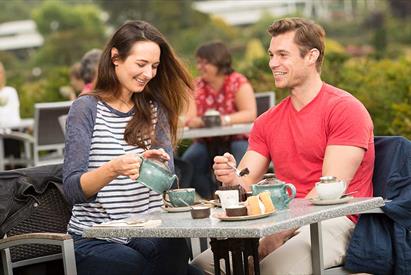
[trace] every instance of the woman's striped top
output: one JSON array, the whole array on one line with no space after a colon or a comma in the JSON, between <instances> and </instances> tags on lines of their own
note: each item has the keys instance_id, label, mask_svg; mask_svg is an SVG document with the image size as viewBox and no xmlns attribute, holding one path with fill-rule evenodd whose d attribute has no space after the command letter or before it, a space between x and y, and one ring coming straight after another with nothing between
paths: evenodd
<instances>
[{"instance_id":1,"label":"woman's striped top","mask_svg":"<svg viewBox=\"0 0 411 275\"><path fill-rule=\"evenodd\" d=\"M122 219L132 215L146 213L158 210L162 203L162 199L161 195L149 189L143 185L125 176L119 176L103 188L89 201L78 203L73 206L71 219L68 228L68 232L81 235L83 230L93 225L112 220ZM95 121L90 141L87 169L89 171L97 168L115 157L127 154L137 154L143 152L142 148L128 145L124 139L124 132L128 122L130 121L134 114L134 109L127 113L123 113L114 109L102 101L98 101L96 105L96 114ZM158 108L151 102L153 129L156 127L158 119ZM147 136L144 140L149 147L151 142ZM112 239L115 241L126 242L126 239ZM72 152L66 150L66 154L71 154Z\"/></svg>"}]
</instances>

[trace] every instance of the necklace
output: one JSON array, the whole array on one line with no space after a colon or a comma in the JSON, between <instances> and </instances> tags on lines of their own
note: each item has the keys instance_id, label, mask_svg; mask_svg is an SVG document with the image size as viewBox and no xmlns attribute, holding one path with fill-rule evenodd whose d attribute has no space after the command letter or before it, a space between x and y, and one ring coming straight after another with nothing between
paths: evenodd
<instances>
[{"instance_id":1,"label":"necklace","mask_svg":"<svg viewBox=\"0 0 411 275\"><path fill-rule=\"evenodd\" d=\"M133 104L132 102L131 104L125 101L120 97L118 99L124 104L125 104L127 108L131 107Z\"/></svg>"}]
</instances>

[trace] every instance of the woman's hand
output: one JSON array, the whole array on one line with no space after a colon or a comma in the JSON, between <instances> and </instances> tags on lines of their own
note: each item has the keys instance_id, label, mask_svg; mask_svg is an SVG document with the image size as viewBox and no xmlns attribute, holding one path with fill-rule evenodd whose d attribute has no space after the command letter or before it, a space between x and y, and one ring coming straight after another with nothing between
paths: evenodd
<instances>
[{"instance_id":1,"label":"woman's hand","mask_svg":"<svg viewBox=\"0 0 411 275\"><path fill-rule=\"evenodd\" d=\"M141 158L140 158L135 154L126 154L115 158L110 161L111 167L111 168L116 175L117 176L128 176L130 179L135 180L137 179L139 175L139 171L141 163Z\"/></svg>"},{"instance_id":2,"label":"woman's hand","mask_svg":"<svg viewBox=\"0 0 411 275\"><path fill-rule=\"evenodd\" d=\"M152 149L144 151L142 154L144 158L155 158L160 159L160 160L165 162L170 160L170 156L166 153L164 149L160 148L158 149Z\"/></svg>"},{"instance_id":3,"label":"woman's hand","mask_svg":"<svg viewBox=\"0 0 411 275\"><path fill-rule=\"evenodd\" d=\"M203 120L199 117L195 116L197 117L188 118L185 123L186 126L190 128L201 128L205 126Z\"/></svg>"}]
</instances>

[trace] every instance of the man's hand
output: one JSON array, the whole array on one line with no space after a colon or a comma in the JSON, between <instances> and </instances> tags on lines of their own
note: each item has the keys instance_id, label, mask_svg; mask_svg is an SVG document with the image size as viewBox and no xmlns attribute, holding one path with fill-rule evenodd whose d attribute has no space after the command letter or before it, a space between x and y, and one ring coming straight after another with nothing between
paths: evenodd
<instances>
[{"instance_id":1,"label":"man's hand","mask_svg":"<svg viewBox=\"0 0 411 275\"><path fill-rule=\"evenodd\" d=\"M237 185L239 180L236 176L233 169L228 165L228 163L235 167L236 166L236 162L233 156L229 153L226 153L222 156L216 156L214 159L213 169L217 180L223 183L223 186L226 186Z\"/></svg>"}]
</instances>

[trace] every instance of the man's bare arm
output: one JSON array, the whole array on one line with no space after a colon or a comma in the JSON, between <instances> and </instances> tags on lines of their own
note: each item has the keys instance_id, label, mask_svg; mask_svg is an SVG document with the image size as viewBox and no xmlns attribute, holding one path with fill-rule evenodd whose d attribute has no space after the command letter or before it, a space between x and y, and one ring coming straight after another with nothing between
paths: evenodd
<instances>
[{"instance_id":1,"label":"man's bare arm","mask_svg":"<svg viewBox=\"0 0 411 275\"><path fill-rule=\"evenodd\" d=\"M333 145L329 145L326 149L323 163L322 172L322 176L334 176L338 179L343 180L347 183L347 186L353 178L359 167L363 159L365 153L365 149L359 147L351 146ZM314 188L308 193L306 197L314 197L317 195Z\"/></svg>"}]
</instances>

